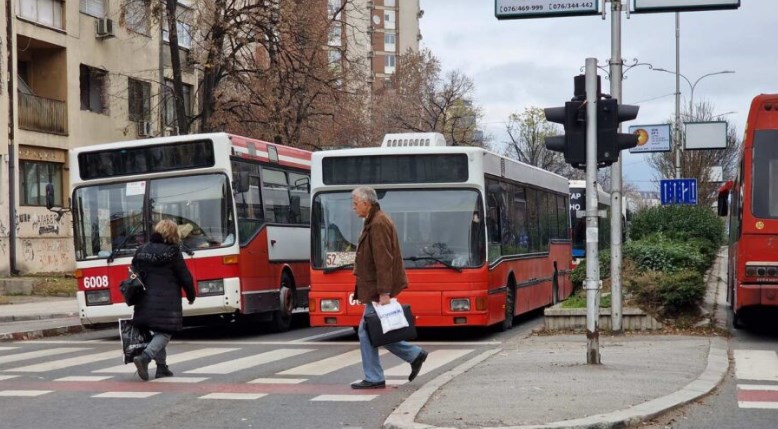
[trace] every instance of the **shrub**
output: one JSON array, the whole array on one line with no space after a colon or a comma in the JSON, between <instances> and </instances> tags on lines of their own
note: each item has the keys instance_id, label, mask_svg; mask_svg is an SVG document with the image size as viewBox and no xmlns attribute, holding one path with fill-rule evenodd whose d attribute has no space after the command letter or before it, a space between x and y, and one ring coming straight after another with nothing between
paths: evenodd
<instances>
[{"instance_id":1,"label":"shrub","mask_svg":"<svg viewBox=\"0 0 778 429\"><path fill-rule=\"evenodd\" d=\"M600 250L598 255L600 264L600 280L610 278L610 252L607 250ZM585 259L571 272L571 278L574 288L577 288L582 286L586 278L586 261Z\"/></svg>"},{"instance_id":2,"label":"shrub","mask_svg":"<svg viewBox=\"0 0 778 429\"><path fill-rule=\"evenodd\" d=\"M683 206L655 206L638 211L633 217L629 229L629 235L632 240L638 240L660 232L670 239L681 241L687 241L695 239L700 239L709 241L714 250L724 243L724 225L722 220L710 209L706 207L681 205Z\"/></svg>"},{"instance_id":3,"label":"shrub","mask_svg":"<svg viewBox=\"0 0 778 429\"><path fill-rule=\"evenodd\" d=\"M700 242L705 241L697 239L685 242L670 240L662 234L656 234L637 241L631 241L624 245L623 251L624 257L632 260L642 270L649 270L667 272L673 272L683 269L690 269L703 274L710 264L711 259L705 257L702 252Z\"/></svg>"},{"instance_id":4,"label":"shrub","mask_svg":"<svg viewBox=\"0 0 778 429\"><path fill-rule=\"evenodd\" d=\"M703 275L697 272L691 271L668 273L657 271L646 271L634 277L625 280L625 287L631 293L641 306L648 310L672 316L683 310L694 309L700 305L704 297L706 288Z\"/></svg>"}]
</instances>

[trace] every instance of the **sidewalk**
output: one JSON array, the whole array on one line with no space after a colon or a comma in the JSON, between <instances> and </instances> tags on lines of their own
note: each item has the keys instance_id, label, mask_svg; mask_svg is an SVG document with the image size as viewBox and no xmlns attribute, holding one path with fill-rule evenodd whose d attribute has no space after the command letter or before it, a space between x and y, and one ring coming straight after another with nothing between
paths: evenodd
<instances>
[{"instance_id":1,"label":"sidewalk","mask_svg":"<svg viewBox=\"0 0 778 429\"><path fill-rule=\"evenodd\" d=\"M12 303L0 305L0 341L21 340L46 337L84 331L78 316L78 306L75 298L62 298L31 296L8 296Z\"/></svg>"},{"instance_id":2,"label":"sidewalk","mask_svg":"<svg viewBox=\"0 0 778 429\"><path fill-rule=\"evenodd\" d=\"M587 340L585 334L571 335L530 336L505 342L500 349L488 351L433 379L406 399L385 421L384 429L461 428L619 428L637 424L708 394L722 381L728 370L728 339L718 337L640 334L628 334L616 337L599 336L601 365L586 365ZM708 276L705 309L712 323L725 328L727 322L726 283L726 255L720 254Z\"/></svg>"}]
</instances>

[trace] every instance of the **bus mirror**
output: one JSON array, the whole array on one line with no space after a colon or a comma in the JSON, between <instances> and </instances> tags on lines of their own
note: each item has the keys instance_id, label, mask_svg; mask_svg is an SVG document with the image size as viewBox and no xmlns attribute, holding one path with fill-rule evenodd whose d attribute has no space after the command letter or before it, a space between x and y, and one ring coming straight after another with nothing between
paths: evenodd
<instances>
[{"instance_id":1,"label":"bus mirror","mask_svg":"<svg viewBox=\"0 0 778 429\"><path fill-rule=\"evenodd\" d=\"M235 193L243 193L248 191L250 186L249 172L244 171L240 171L238 176L238 180L235 184Z\"/></svg>"},{"instance_id":2,"label":"bus mirror","mask_svg":"<svg viewBox=\"0 0 778 429\"><path fill-rule=\"evenodd\" d=\"M311 188L310 184L310 180L308 177L304 177L296 180L295 180L294 184L295 188L299 188L301 185L305 185L306 193L310 194L310 188Z\"/></svg>"},{"instance_id":3,"label":"bus mirror","mask_svg":"<svg viewBox=\"0 0 778 429\"><path fill-rule=\"evenodd\" d=\"M718 215L721 216L727 216L728 214L728 192L723 192L718 195Z\"/></svg>"},{"instance_id":4,"label":"bus mirror","mask_svg":"<svg viewBox=\"0 0 778 429\"><path fill-rule=\"evenodd\" d=\"M50 210L54 207L54 201L55 197L54 193L54 187L52 183L47 183L45 187L45 199L46 207L49 211Z\"/></svg>"}]
</instances>

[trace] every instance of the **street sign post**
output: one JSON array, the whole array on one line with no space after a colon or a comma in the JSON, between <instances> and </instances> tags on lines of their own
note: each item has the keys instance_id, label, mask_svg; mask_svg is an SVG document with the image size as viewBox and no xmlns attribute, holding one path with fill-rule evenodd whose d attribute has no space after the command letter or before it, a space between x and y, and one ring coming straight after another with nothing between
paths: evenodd
<instances>
[{"instance_id":1,"label":"street sign post","mask_svg":"<svg viewBox=\"0 0 778 429\"><path fill-rule=\"evenodd\" d=\"M697 205L697 179L693 178L691 179L663 179L660 181L661 199L661 205L678 204L682 204Z\"/></svg>"}]
</instances>

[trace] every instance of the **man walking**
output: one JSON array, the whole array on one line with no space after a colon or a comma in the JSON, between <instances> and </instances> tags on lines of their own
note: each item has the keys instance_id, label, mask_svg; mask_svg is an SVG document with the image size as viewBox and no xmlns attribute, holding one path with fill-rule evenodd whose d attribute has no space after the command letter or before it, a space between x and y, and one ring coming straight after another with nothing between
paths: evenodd
<instances>
[{"instance_id":1,"label":"man walking","mask_svg":"<svg viewBox=\"0 0 778 429\"><path fill-rule=\"evenodd\" d=\"M363 229L358 242L354 267L356 279L355 298L365 305L364 313L359 325L358 331L364 376L362 381L350 384L353 389L364 389L385 388L386 384L377 348L370 343L364 322L364 316L374 312L374 301L383 306L408 286L395 225L381 210L375 190L369 187L358 187L352 191L353 208L357 216L364 219ZM427 352L420 348L405 341L384 345L387 350L411 364L410 382L415 379L427 357Z\"/></svg>"}]
</instances>

